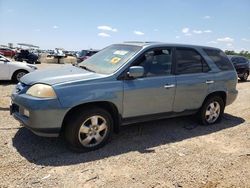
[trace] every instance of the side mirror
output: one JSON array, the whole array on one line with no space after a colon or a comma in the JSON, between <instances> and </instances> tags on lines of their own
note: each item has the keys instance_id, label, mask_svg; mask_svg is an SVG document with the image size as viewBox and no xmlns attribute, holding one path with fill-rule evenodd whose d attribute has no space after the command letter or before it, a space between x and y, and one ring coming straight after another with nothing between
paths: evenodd
<instances>
[{"instance_id":1,"label":"side mirror","mask_svg":"<svg viewBox=\"0 0 250 188\"><path fill-rule=\"evenodd\" d=\"M128 73L127 71L127 75L131 78L138 78L143 77L144 73L144 67L140 66L132 66L131 68L130 66Z\"/></svg>"}]
</instances>

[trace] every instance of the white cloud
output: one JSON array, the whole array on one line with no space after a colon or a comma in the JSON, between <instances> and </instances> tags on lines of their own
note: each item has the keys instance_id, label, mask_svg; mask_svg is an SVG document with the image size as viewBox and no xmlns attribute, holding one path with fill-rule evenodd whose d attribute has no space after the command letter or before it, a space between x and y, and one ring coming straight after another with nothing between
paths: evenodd
<instances>
[{"instance_id":1,"label":"white cloud","mask_svg":"<svg viewBox=\"0 0 250 188\"><path fill-rule=\"evenodd\" d=\"M112 36L106 33L101 32L103 33L98 33L98 36L103 37L110 37Z\"/></svg>"},{"instance_id":2,"label":"white cloud","mask_svg":"<svg viewBox=\"0 0 250 188\"><path fill-rule=\"evenodd\" d=\"M189 28L185 27L187 28L183 28L182 31L182 33L188 33L189 32Z\"/></svg>"},{"instance_id":3,"label":"white cloud","mask_svg":"<svg viewBox=\"0 0 250 188\"><path fill-rule=\"evenodd\" d=\"M245 42L250 42L250 39L242 38L241 40Z\"/></svg>"},{"instance_id":4,"label":"white cloud","mask_svg":"<svg viewBox=\"0 0 250 188\"><path fill-rule=\"evenodd\" d=\"M40 32L42 30L38 28L39 29L35 29L35 31Z\"/></svg>"},{"instance_id":5,"label":"white cloud","mask_svg":"<svg viewBox=\"0 0 250 188\"><path fill-rule=\"evenodd\" d=\"M200 30L193 30L193 33L198 34L207 33L211 33L213 31L209 30L202 30L204 31Z\"/></svg>"},{"instance_id":6,"label":"white cloud","mask_svg":"<svg viewBox=\"0 0 250 188\"><path fill-rule=\"evenodd\" d=\"M228 43L234 42L234 39L229 37L225 37L223 38L218 38L217 41L222 42L230 42Z\"/></svg>"},{"instance_id":7,"label":"white cloud","mask_svg":"<svg viewBox=\"0 0 250 188\"><path fill-rule=\"evenodd\" d=\"M202 32L207 33L212 33L212 31L210 30L205 30Z\"/></svg>"},{"instance_id":8,"label":"white cloud","mask_svg":"<svg viewBox=\"0 0 250 188\"><path fill-rule=\"evenodd\" d=\"M205 16L204 15L203 19L211 19L211 16L207 16L209 15Z\"/></svg>"},{"instance_id":9,"label":"white cloud","mask_svg":"<svg viewBox=\"0 0 250 188\"><path fill-rule=\"evenodd\" d=\"M136 31L135 29L134 34L139 35L144 35L144 33L140 31Z\"/></svg>"},{"instance_id":10,"label":"white cloud","mask_svg":"<svg viewBox=\"0 0 250 188\"><path fill-rule=\"evenodd\" d=\"M217 44L219 42L213 41L210 41L206 43L210 44Z\"/></svg>"},{"instance_id":11,"label":"white cloud","mask_svg":"<svg viewBox=\"0 0 250 188\"><path fill-rule=\"evenodd\" d=\"M55 26L54 24L53 29L58 29L59 28L56 24Z\"/></svg>"},{"instance_id":12,"label":"white cloud","mask_svg":"<svg viewBox=\"0 0 250 188\"><path fill-rule=\"evenodd\" d=\"M181 37L179 36L174 37L177 39L178 39Z\"/></svg>"},{"instance_id":13,"label":"white cloud","mask_svg":"<svg viewBox=\"0 0 250 188\"><path fill-rule=\"evenodd\" d=\"M119 31L115 28L109 27L111 26L101 25L103 26L98 26L97 29L105 31L109 31L115 32Z\"/></svg>"},{"instance_id":14,"label":"white cloud","mask_svg":"<svg viewBox=\"0 0 250 188\"><path fill-rule=\"evenodd\" d=\"M154 29L155 32L158 32L160 30L158 29Z\"/></svg>"},{"instance_id":15,"label":"white cloud","mask_svg":"<svg viewBox=\"0 0 250 188\"><path fill-rule=\"evenodd\" d=\"M232 43L228 43L226 44L228 47L232 47L234 45Z\"/></svg>"},{"instance_id":16,"label":"white cloud","mask_svg":"<svg viewBox=\"0 0 250 188\"><path fill-rule=\"evenodd\" d=\"M200 30L193 30L193 33L198 34L202 34L204 32Z\"/></svg>"}]
</instances>

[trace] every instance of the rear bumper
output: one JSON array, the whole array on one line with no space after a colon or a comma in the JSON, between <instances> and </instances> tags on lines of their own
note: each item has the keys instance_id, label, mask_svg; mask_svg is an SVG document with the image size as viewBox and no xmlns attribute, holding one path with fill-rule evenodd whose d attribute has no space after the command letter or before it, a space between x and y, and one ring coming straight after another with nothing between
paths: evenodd
<instances>
[{"instance_id":1,"label":"rear bumper","mask_svg":"<svg viewBox=\"0 0 250 188\"><path fill-rule=\"evenodd\" d=\"M238 95L238 91L236 90L231 90L233 91L229 91L227 94L226 105L229 105L233 103L236 99Z\"/></svg>"}]
</instances>

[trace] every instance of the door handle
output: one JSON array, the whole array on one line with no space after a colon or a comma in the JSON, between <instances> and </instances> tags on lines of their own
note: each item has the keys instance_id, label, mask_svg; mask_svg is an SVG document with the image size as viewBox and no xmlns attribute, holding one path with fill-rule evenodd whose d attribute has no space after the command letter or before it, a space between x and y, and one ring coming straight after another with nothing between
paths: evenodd
<instances>
[{"instance_id":1,"label":"door handle","mask_svg":"<svg viewBox=\"0 0 250 188\"><path fill-rule=\"evenodd\" d=\"M164 85L165 90L166 89L173 88L175 87L175 84L168 84Z\"/></svg>"},{"instance_id":2,"label":"door handle","mask_svg":"<svg viewBox=\"0 0 250 188\"><path fill-rule=\"evenodd\" d=\"M207 79L206 84L213 84L215 82L212 80L208 80Z\"/></svg>"}]
</instances>

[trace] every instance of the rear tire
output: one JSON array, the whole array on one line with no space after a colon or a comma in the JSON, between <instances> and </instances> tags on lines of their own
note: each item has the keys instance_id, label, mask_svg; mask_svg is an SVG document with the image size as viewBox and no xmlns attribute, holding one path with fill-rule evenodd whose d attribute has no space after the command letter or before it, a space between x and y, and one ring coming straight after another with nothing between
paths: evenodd
<instances>
[{"instance_id":1,"label":"rear tire","mask_svg":"<svg viewBox=\"0 0 250 188\"><path fill-rule=\"evenodd\" d=\"M211 125L220 122L223 114L224 112L225 104L223 100L220 96L212 96L207 99L206 100L203 104L198 114L198 116L199 120L202 125Z\"/></svg>"},{"instance_id":2,"label":"rear tire","mask_svg":"<svg viewBox=\"0 0 250 188\"><path fill-rule=\"evenodd\" d=\"M105 110L97 107L93 107L92 109L79 110L73 114L68 117L66 121L64 133L65 138L71 149L78 152L83 152L95 150L104 146L109 140L112 134L113 130L113 121L111 115Z\"/></svg>"},{"instance_id":3,"label":"rear tire","mask_svg":"<svg viewBox=\"0 0 250 188\"><path fill-rule=\"evenodd\" d=\"M249 74L248 70L247 72L246 70L243 74L242 78L241 76L240 79L242 81L247 81Z\"/></svg>"}]
</instances>

